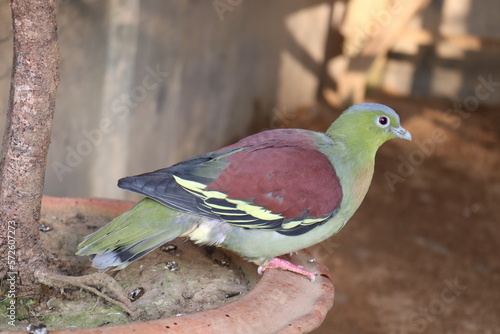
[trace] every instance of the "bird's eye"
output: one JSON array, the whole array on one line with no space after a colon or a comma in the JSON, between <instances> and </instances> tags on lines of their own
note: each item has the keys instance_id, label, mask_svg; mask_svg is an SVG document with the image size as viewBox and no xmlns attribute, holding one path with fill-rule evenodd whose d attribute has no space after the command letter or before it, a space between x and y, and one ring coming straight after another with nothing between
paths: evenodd
<instances>
[{"instance_id":1,"label":"bird's eye","mask_svg":"<svg viewBox=\"0 0 500 334\"><path fill-rule=\"evenodd\" d=\"M378 126L382 127L383 128L387 127L390 123L390 121L388 117L384 116L379 116L381 117L378 117L376 122Z\"/></svg>"}]
</instances>

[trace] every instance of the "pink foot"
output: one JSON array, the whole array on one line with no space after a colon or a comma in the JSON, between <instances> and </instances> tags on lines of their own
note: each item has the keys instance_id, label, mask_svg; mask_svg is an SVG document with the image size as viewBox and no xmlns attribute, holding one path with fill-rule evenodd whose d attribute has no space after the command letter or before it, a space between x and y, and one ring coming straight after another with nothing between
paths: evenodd
<instances>
[{"instance_id":1,"label":"pink foot","mask_svg":"<svg viewBox=\"0 0 500 334\"><path fill-rule=\"evenodd\" d=\"M260 275L266 270L270 268L276 268L285 270L289 271L306 276L313 282L315 281L316 273L308 271L304 269L300 266L293 264L281 258L275 257L267 265L263 266L259 266L258 271Z\"/></svg>"}]
</instances>

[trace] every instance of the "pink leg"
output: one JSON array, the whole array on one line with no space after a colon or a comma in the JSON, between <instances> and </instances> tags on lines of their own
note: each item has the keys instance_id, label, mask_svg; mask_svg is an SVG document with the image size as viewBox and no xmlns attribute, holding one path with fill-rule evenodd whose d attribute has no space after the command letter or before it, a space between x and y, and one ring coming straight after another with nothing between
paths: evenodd
<instances>
[{"instance_id":1,"label":"pink leg","mask_svg":"<svg viewBox=\"0 0 500 334\"><path fill-rule=\"evenodd\" d=\"M285 270L289 271L306 276L307 277L313 282L315 281L316 273L308 271L304 269L300 266L290 263L290 262L280 258L276 257L270 261L270 263L264 266L260 266L258 269L259 274L261 274L266 270L270 268L276 268Z\"/></svg>"}]
</instances>

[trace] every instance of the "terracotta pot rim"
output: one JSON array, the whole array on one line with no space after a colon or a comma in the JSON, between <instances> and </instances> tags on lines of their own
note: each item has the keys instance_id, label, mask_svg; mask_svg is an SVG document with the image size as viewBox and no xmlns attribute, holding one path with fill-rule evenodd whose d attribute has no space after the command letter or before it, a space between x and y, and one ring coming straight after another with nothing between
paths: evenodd
<instances>
[{"instance_id":1,"label":"terracotta pot rim","mask_svg":"<svg viewBox=\"0 0 500 334\"><path fill-rule=\"evenodd\" d=\"M91 328L50 331L55 334L70 333L126 333L130 332L145 333L167 332L184 333L219 333L223 332L246 333L262 332L275 333L302 333L311 331L320 325L333 304L334 294L334 287L329 278L329 271L324 265L308 262L311 256L308 252L303 250L293 257L293 261L319 273L315 282L311 282L305 277L289 272L278 270L267 270L253 289L237 300L219 307L200 312L180 316L148 321ZM42 203L42 210L63 210L76 213L109 215L113 217L132 207L135 203L130 201L90 198L64 198L44 196Z\"/></svg>"}]
</instances>

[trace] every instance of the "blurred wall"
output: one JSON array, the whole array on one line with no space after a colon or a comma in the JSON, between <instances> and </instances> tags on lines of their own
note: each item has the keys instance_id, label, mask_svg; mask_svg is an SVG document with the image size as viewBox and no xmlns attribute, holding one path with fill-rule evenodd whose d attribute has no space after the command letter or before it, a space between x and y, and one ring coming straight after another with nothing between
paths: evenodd
<instances>
[{"instance_id":1,"label":"blurred wall","mask_svg":"<svg viewBox=\"0 0 500 334\"><path fill-rule=\"evenodd\" d=\"M340 44L341 52L327 53L325 68L332 84L322 86L322 94L331 105L341 105L363 101L366 97L366 87L396 95L446 98L464 104L469 104L469 109L475 109L480 104L496 105L500 103L500 94L490 94L500 86L500 67L491 65L497 63L500 53L500 22L497 17L500 12L500 2L496 0L416 0L412 1L400 0L339 0L334 2L333 17L341 17L338 29L342 37L336 44ZM481 94L481 87L485 87L489 91Z\"/></svg>"},{"instance_id":2,"label":"blurred wall","mask_svg":"<svg viewBox=\"0 0 500 334\"><path fill-rule=\"evenodd\" d=\"M484 81L490 82L489 89L500 89L500 66L494 66L499 62L500 48L500 21L497 17L500 13L500 0L433 0L421 14L411 20L406 29L402 31L395 44L387 56L385 66L378 86L389 92L402 95L445 97L466 105L472 106L477 101L483 104L494 105L500 104L500 94L490 94L487 98L481 99L481 93L476 97L478 86L482 86Z\"/></svg>"},{"instance_id":3,"label":"blurred wall","mask_svg":"<svg viewBox=\"0 0 500 334\"><path fill-rule=\"evenodd\" d=\"M474 109L475 103L500 104L500 95L490 91L500 89L500 67L496 65L500 52L500 2L496 0L417 0L427 7L408 21L403 14L414 3L403 0L295 0L253 1L233 0L189 1L141 0L60 0L58 17L61 54L60 72L61 76L45 188L46 194L60 196L90 196L120 198L133 196L115 187L118 178L165 167L186 158L221 147L253 132L273 127L273 118L295 112L297 108L313 106L322 98L332 105L339 106L326 93L350 82L342 68L372 42L372 47L396 23L400 23L395 40L362 75L360 88L363 92L366 86L404 96L445 97ZM0 112L4 116L7 108L12 50L9 0L0 0ZM0 118L0 133L4 128L4 117Z\"/></svg>"},{"instance_id":4,"label":"blurred wall","mask_svg":"<svg viewBox=\"0 0 500 334\"><path fill-rule=\"evenodd\" d=\"M61 77L47 171L45 193L58 196L90 196L120 198L130 195L116 187L117 178L165 167L186 158L222 147L248 134L270 126L269 121L276 110L292 110L315 103L331 9L331 1L242 1L86 0L63 0L59 2L58 17L61 61L60 66ZM4 117L8 99L11 57L10 8L7 0L0 0L0 109ZM4 128L2 116L0 133Z\"/></svg>"}]
</instances>

